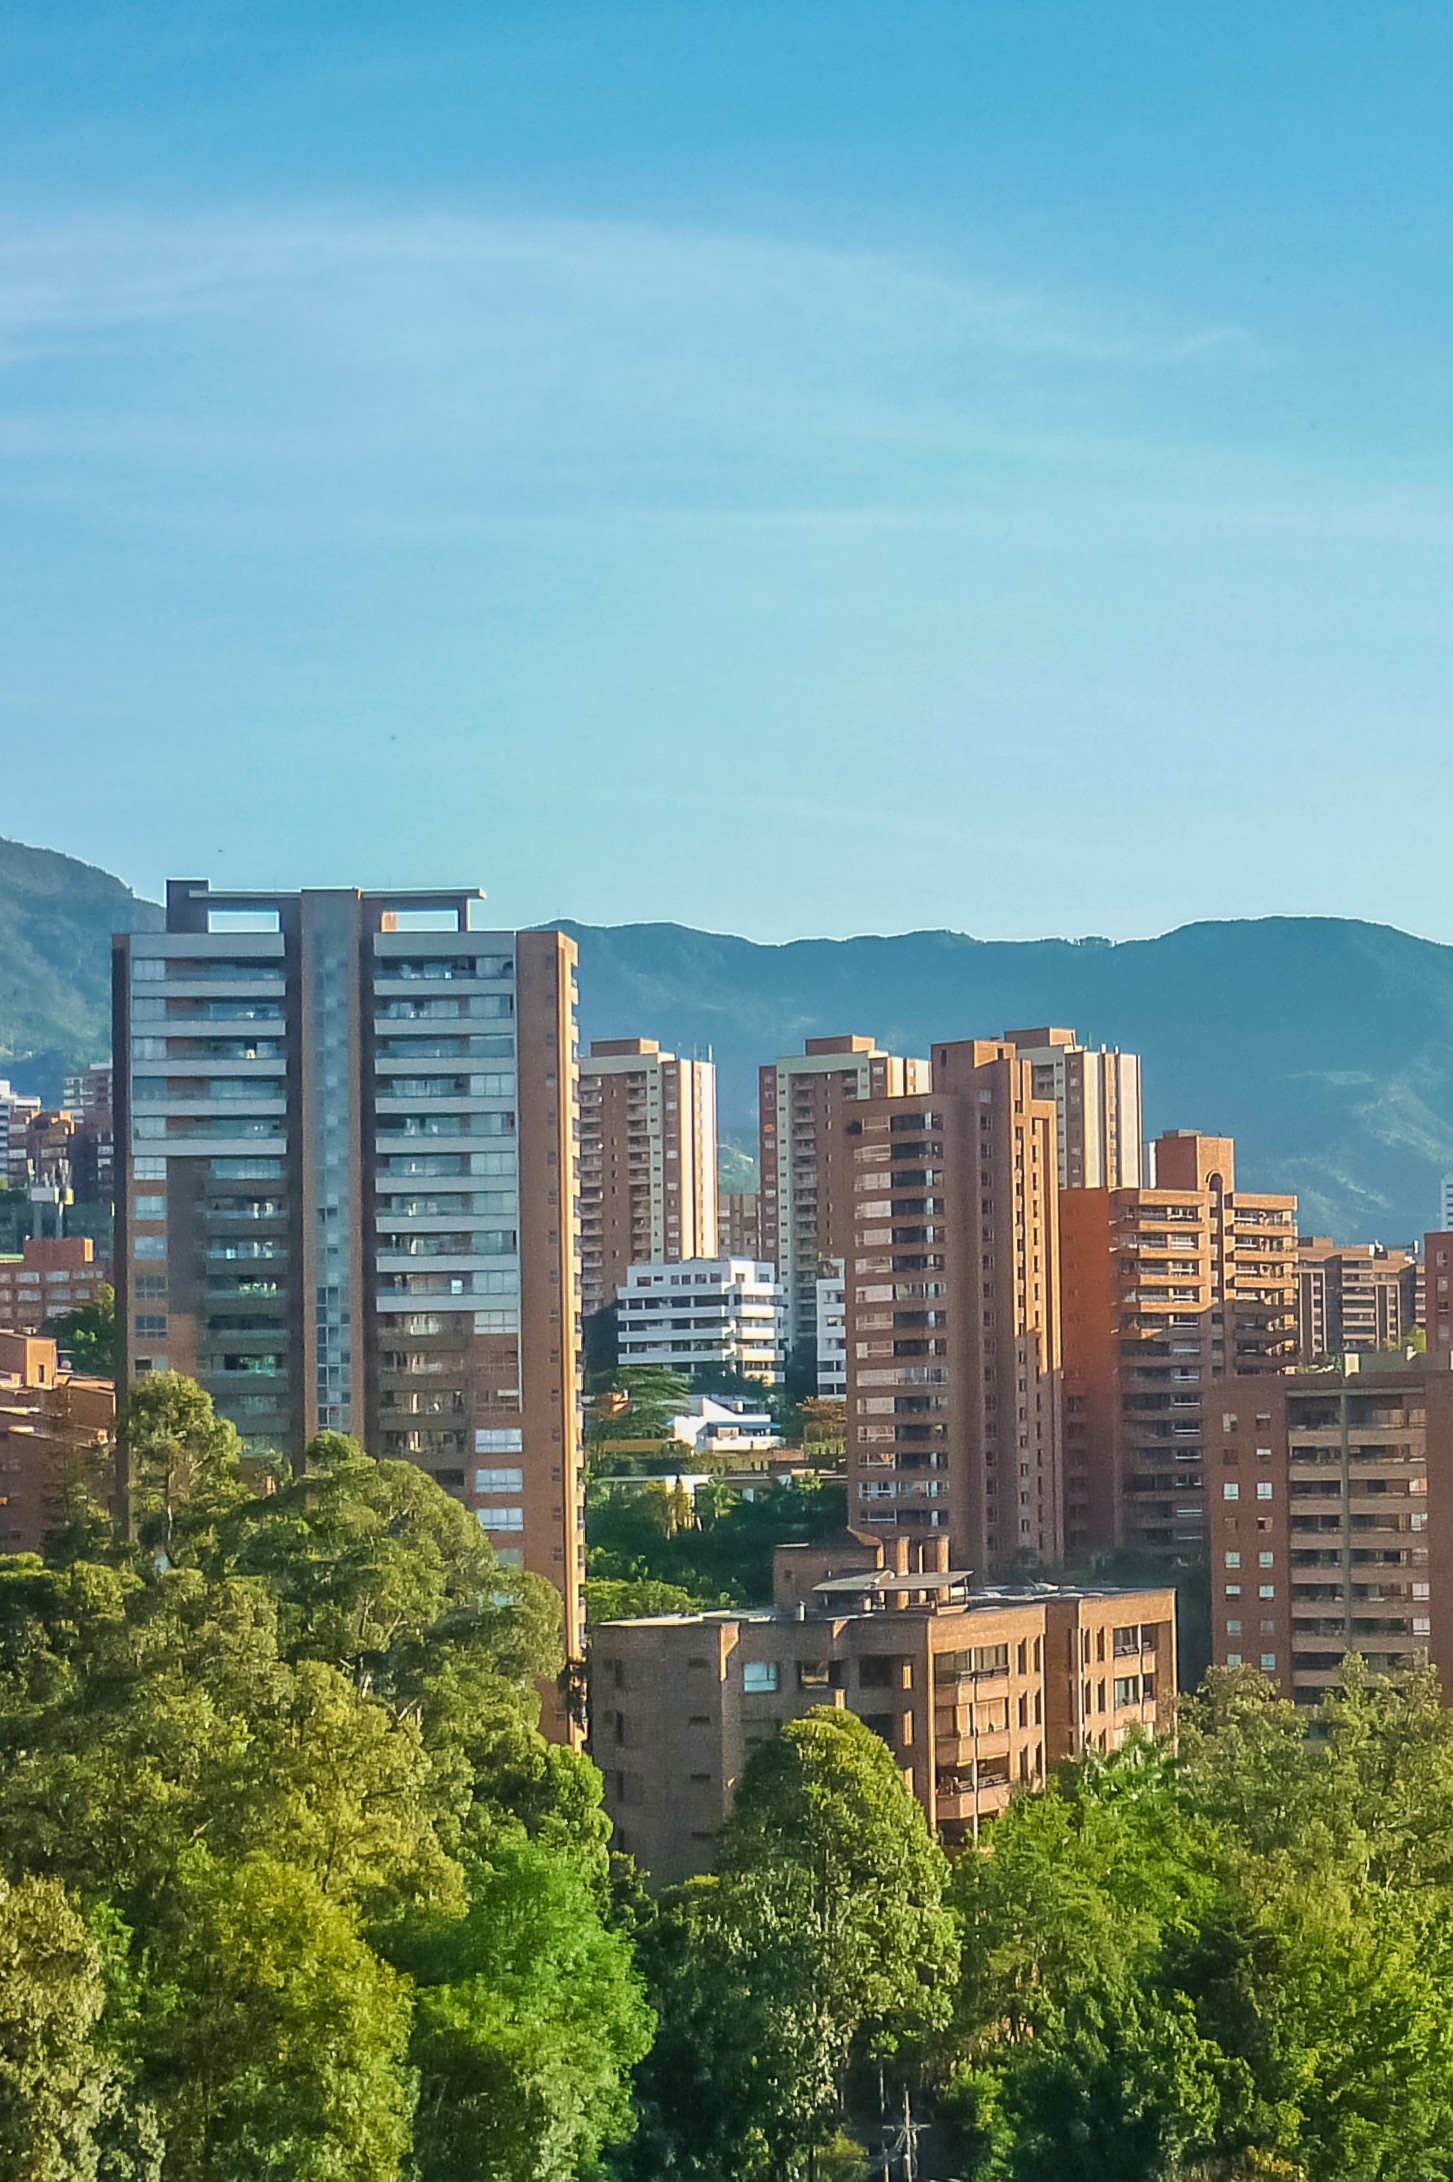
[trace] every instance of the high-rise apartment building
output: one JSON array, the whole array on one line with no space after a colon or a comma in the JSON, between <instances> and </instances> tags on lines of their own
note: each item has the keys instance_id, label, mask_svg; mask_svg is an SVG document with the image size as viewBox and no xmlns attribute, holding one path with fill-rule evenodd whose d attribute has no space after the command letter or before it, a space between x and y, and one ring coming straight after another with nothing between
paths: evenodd
<instances>
[{"instance_id":1,"label":"high-rise apartment building","mask_svg":"<svg viewBox=\"0 0 1453 2182\"><path fill-rule=\"evenodd\" d=\"M1298 1237L1297 1252L1298 1314L1298 1355L1306 1363L1396 1346L1409 1338L1416 1320L1419 1265L1414 1252L1372 1244L1338 1246L1329 1237Z\"/></svg>"},{"instance_id":2,"label":"high-rise apartment building","mask_svg":"<svg viewBox=\"0 0 1453 2182\"><path fill-rule=\"evenodd\" d=\"M1060 1188L1135 1187L1143 1181L1141 1060L1137 1054L1080 1046L1072 1029L1045 1026L1005 1032L1005 1038L1032 1067L1034 1097L1054 1101L1058 1117L1058 1178Z\"/></svg>"},{"instance_id":3,"label":"high-rise apartment building","mask_svg":"<svg viewBox=\"0 0 1453 2182\"><path fill-rule=\"evenodd\" d=\"M716 1084L713 1063L675 1058L649 1039L594 1041L580 1063L581 1308L587 1316L613 1303L631 1265L717 1255Z\"/></svg>"},{"instance_id":4,"label":"high-rise apartment building","mask_svg":"<svg viewBox=\"0 0 1453 2182\"><path fill-rule=\"evenodd\" d=\"M568 1649L577 1650L583 1543L578 1489L575 946L563 933L475 930L476 892L212 893L204 880L169 883L164 931L118 935L114 943L114 1055L118 1143L116 1279L125 1382L168 1365L199 1379L251 1448L297 1453L323 1427L354 1433L373 1454L414 1460L473 1511L502 1556L545 1575L563 1596Z\"/></svg>"},{"instance_id":5,"label":"high-rise apartment building","mask_svg":"<svg viewBox=\"0 0 1453 2182\"><path fill-rule=\"evenodd\" d=\"M619 1848L634 1855L657 1887L709 1870L742 1768L754 1748L815 1706L851 1711L883 1738L934 1829L951 1845L970 1840L1020 1792L1042 1788L1058 1762L1088 1748L1114 1749L1132 1729L1154 1733L1176 1688L1176 1606L1172 1590L981 1589L949 1567L947 1538L895 1539L891 1556L876 1541L849 1534L837 1541L777 1550L772 1610L661 1617L603 1624L592 1636L593 1746Z\"/></svg>"},{"instance_id":6,"label":"high-rise apartment building","mask_svg":"<svg viewBox=\"0 0 1453 2182\"><path fill-rule=\"evenodd\" d=\"M821 1399L846 1402L846 1278L844 1261L837 1259L830 1261L829 1270L817 1282L816 1391Z\"/></svg>"},{"instance_id":7,"label":"high-rise apartment building","mask_svg":"<svg viewBox=\"0 0 1453 2182\"><path fill-rule=\"evenodd\" d=\"M1377 1673L1432 1662L1447 1688L1453 1668L1453 1362L1446 1351L1408 1359L1349 1357L1347 1370L1327 1369L1224 1387L1217 1395L1210 1508L1213 1652L1218 1665L1260 1667L1299 1703L1314 1704L1338 1681L1343 1656L1355 1650Z\"/></svg>"},{"instance_id":8,"label":"high-rise apartment building","mask_svg":"<svg viewBox=\"0 0 1453 2182\"><path fill-rule=\"evenodd\" d=\"M1422 1269L1422 1304L1421 1321L1425 1328L1427 1351L1430 1355L1448 1353L1453 1347L1453 1228L1427 1233L1424 1238Z\"/></svg>"},{"instance_id":9,"label":"high-rise apartment building","mask_svg":"<svg viewBox=\"0 0 1453 2182\"><path fill-rule=\"evenodd\" d=\"M802 1055L785 1056L759 1070L760 1177L763 1254L774 1262L787 1298L789 1347L815 1340L816 1281L830 1258L845 1256L851 1210L832 1157L843 1109L859 1101L909 1095L929 1088L931 1073L928 1062L888 1055L869 1037L849 1035L807 1040Z\"/></svg>"},{"instance_id":10,"label":"high-rise apartment building","mask_svg":"<svg viewBox=\"0 0 1453 2182\"><path fill-rule=\"evenodd\" d=\"M13 1189L24 1191L28 1178L27 1132L30 1124L41 1111L40 1098L15 1092L8 1080L0 1080L0 1181Z\"/></svg>"},{"instance_id":11,"label":"high-rise apartment building","mask_svg":"<svg viewBox=\"0 0 1453 2182\"><path fill-rule=\"evenodd\" d=\"M66 1076L61 1106L76 1118L77 1127L71 1151L73 1192L78 1203L106 1207L114 1197L113 1071L109 1063L100 1063Z\"/></svg>"},{"instance_id":12,"label":"high-rise apartment building","mask_svg":"<svg viewBox=\"0 0 1453 2182\"><path fill-rule=\"evenodd\" d=\"M1066 1548L1072 1559L1121 1547L1174 1561L1199 1558L1205 1552L1207 1446L1222 1381L1239 1375L1284 1372L1296 1356L1296 1199L1236 1189L1232 1140L1170 1131L1155 1146L1155 1180L1138 1189L1067 1191L1060 1202L1065 1381Z\"/></svg>"},{"instance_id":13,"label":"high-rise apartment building","mask_svg":"<svg viewBox=\"0 0 1453 2182\"><path fill-rule=\"evenodd\" d=\"M773 1257L773 1253L764 1246L761 1213L761 1192L720 1191L718 1195L717 1255L721 1257L744 1257L760 1260Z\"/></svg>"},{"instance_id":14,"label":"high-rise apartment building","mask_svg":"<svg viewBox=\"0 0 1453 2182\"><path fill-rule=\"evenodd\" d=\"M853 1524L905 1533L948 1532L956 1565L999 1574L1021 1557L1053 1565L1062 1558L1061 1414L1056 1119L1053 1103L1033 1096L1031 1066L1003 1041L966 1041L933 1048L931 1089L900 1097L867 1097L839 1116L852 1221L845 1254L849 1506Z\"/></svg>"},{"instance_id":15,"label":"high-rise apartment building","mask_svg":"<svg viewBox=\"0 0 1453 2182\"><path fill-rule=\"evenodd\" d=\"M743 1259L696 1260L631 1266L619 1292L618 1354L621 1366L660 1366L687 1375L720 1367L774 1385L782 1380L782 1293L769 1264Z\"/></svg>"}]
</instances>

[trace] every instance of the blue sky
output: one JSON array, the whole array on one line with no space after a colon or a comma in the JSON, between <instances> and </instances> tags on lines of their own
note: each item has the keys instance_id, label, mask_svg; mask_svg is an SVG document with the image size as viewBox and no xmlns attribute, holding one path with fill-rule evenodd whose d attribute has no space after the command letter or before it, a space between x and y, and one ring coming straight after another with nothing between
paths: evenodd
<instances>
[{"instance_id":1,"label":"blue sky","mask_svg":"<svg viewBox=\"0 0 1453 2182\"><path fill-rule=\"evenodd\" d=\"M249 5L10 0L0 19L0 831L99 861L153 894L170 872L241 884L482 882L502 921L671 919L768 938L947 925L988 936L1149 933L1193 918L1297 911L1371 916L1449 941L1453 304L1452 18L1444 6L1310 0L989 5L799 0Z\"/></svg>"}]
</instances>

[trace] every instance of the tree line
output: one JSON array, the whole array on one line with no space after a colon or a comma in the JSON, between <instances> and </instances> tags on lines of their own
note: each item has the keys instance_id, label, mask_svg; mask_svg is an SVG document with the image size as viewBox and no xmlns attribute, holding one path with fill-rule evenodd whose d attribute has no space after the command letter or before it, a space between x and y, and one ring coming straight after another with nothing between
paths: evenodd
<instances>
[{"instance_id":1,"label":"tree line","mask_svg":"<svg viewBox=\"0 0 1453 2182\"><path fill-rule=\"evenodd\" d=\"M1167 1739L1081 1757L996 1822L982 1847L945 1857L882 1740L848 1713L819 1707L751 1753L710 1875L654 1898L610 1846L594 1764L540 1736L538 1688L562 1666L556 1603L545 1585L497 1562L474 1521L421 1472L323 1434L297 1472L244 1465L236 1436L191 1382L161 1374L135 1389L124 1413L125 1520L79 1480L45 1556L0 1559L0 2175L49 2182L845 2182L905 2172L983 2182L1446 2182L1453 2173L1453 1723L1430 1673L1374 1681L1352 1660L1310 1723L1251 1671L1211 1675Z\"/></svg>"}]
</instances>

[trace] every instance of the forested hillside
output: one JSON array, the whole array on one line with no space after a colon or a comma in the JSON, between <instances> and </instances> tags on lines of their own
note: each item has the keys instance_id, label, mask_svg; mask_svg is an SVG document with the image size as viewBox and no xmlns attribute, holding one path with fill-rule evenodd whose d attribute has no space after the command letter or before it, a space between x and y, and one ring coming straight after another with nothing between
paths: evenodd
<instances>
[{"instance_id":1,"label":"forested hillside","mask_svg":"<svg viewBox=\"0 0 1453 2182\"><path fill-rule=\"evenodd\" d=\"M748 1142L755 1125L755 1068L816 1034L868 1031L897 1051L925 1054L933 1040L1052 1021L1144 1055L1148 1131L1192 1126L1236 1136L1244 1184L1299 1192L1303 1228L1351 1239L1407 1240L1435 1220L1439 1176L1453 1165L1453 949L1383 927L1346 920L1293 918L1192 925L1151 940L987 942L947 931L765 945L676 925L569 926L580 943L584 1037L652 1034L678 1051L715 1054L724 1131ZM109 935L114 928L155 928L161 912L105 873L55 853L0 841L0 1073L53 1098L65 1067L96 1058L108 1047Z\"/></svg>"}]
</instances>

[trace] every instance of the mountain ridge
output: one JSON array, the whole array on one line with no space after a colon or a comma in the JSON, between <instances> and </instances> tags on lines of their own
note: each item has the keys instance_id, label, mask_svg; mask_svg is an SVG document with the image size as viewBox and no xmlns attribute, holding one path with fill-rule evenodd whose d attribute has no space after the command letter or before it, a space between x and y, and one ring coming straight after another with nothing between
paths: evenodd
<instances>
[{"instance_id":1,"label":"mountain ridge","mask_svg":"<svg viewBox=\"0 0 1453 2182\"><path fill-rule=\"evenodd\" d=\"M1236 1137L1242 1187L1297 1190L1303 1228L1350 1241L1404 1241L1436 1222L1438 1178L1453 1167L1453 948L1361 919L1275 917L1189 923L1148 939L981 940L949 929L764 943L657 921L601 927L560 919L581 948L581 1038L650 1035L674 1051L715 1055L723 1128L739 1136L756 1128L756 1067L814 1036L863 1031L897 1052L925 1054L933 1042L1043 1022L1071 1025L1087 1040L1140 1052L1144 1062L1147 1133L1188 1126ZM65 1068L100 1057L108 1047L110 930L159 928L162 911L109 874L60 853L0 840L0 1074L53 1099Z\"/></svg>"}]
</instances>

